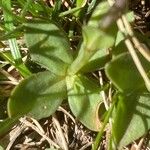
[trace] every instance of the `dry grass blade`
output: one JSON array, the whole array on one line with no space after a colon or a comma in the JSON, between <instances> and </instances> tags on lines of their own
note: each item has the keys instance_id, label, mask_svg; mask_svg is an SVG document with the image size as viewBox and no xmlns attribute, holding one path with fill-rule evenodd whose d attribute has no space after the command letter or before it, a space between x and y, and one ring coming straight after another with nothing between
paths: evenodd
<instances>
[{"instance_id":1,"label":"dry grass blade","mask_svg":"<svg viewBox=\"0 0 150 150\"><path fill-rule=\"evenodd\" d=\"M10 137L10 141L6 149L6 150L10 150L15 141L25 128L26 126L24 124L20 124L22 125L19 125L16 127L9 133Z\"/></svg>"},{"instance_id":2,"label":"dry grass blade","mask_svg":"<svg viewBox=\"0 0 150 150\"><path fill-rule=\"evenodd\" d=\"M44 133L40 130L39 129L36 125L34 125L26 119L26 116L25 118L21 118L20 121L21 122L27 126L28 127L30 127L34 130L46 140L47 140L47 141L51 147L51 145L52 145L56 147L57 148L61 148L47 136L44 134L46 133Z\"/></svg>"},{"instance_id":3,"label":"dry grass blade","mask_svg":"<svg viewBox=\"0 0 150 150\"><path fill-rule=\"evenodd\" d=\"M125 43L130 53L135 64L145 83L146 88L147 86L148 91L150 91L150 80L147 75L147 74L144 69L141 63L139 58L138 57L131 40L126 36L128 36L132 38L134 35L131 27L125 15L123 15L117 20L117 24L119 29L123 34L126 39L125 38ZM108 0L108 1L111 7L114 3L114 1L113 0Z\"/></svg>"},{"instance_id":4,"label":"dry grass blade","mask_svg":"<svg viewBox=\"0 0 150 150\"><path fill-rule=\"evenodd\" d=\"M56 126L57 129L59 134L60 140L62 141L61 144L62 142L61 146L62 144L62 149L64 150L68 150L68 145L65 138L64 134L62 130L59 122L56 116L56 114L54 114L52 118L53 121Z\"/></svg>"}]
</instances>

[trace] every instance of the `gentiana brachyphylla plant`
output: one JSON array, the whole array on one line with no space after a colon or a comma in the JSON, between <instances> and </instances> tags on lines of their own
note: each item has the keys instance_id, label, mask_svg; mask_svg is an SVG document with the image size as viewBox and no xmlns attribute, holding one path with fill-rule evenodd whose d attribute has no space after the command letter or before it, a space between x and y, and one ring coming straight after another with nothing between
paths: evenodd
<instances>
[{"instance_id":1,"label":"gentiana brachyphylla plant","mask_svg":"<svg viewBox=\"0 0 150 150\"><path fill-rule=\"evenodd\" d=\"M115 22L105 29L101 27L101 22L107 13L110 7L107 2L101 2L95 9L87 24L82 27L82 34L83 38L78 47L78 53L75 59L71 49L71 45L67 35L63 29L53 20L48 21L40 19L31 19L24 24L24 39L29 51L29 53L31 60L41 66L46 71L39 72L31 75L21 81L14 89L8 101L8 112L9 118L0 124L1 127L0 132L3 133L7 128L6 124L13 124L13 122L21 116L27 115L39 120L43 118L48 117L56 111L63 101L67 101L70 108L75 117L84 125L91 130L98 131L103 127L103 121L107 112L104 108L104 103L102 95L99 93L103 90L108 92L109 84L107 84L102 87L99 85L99 81L88 74L98 70L104 70L108 81L108 78L113 85L113 93L116 101L113 110L109 117L112 121L112 132L110 136L108 149L120 149L142 136L150 129L150 95L145 86L144 82L133 61L132 58L124 44L125 39L120 31L119 31ZM147 60L137 52L137 53L143 66L147 73L150 71L150 66ZM133 13L127 11L126 14L128 21L132 21ZM105 111L102 113L101 108ZM112 102L114 99L112 95ZM109 122L109 118L106 123Z\"/></svg>"}]
</instances>

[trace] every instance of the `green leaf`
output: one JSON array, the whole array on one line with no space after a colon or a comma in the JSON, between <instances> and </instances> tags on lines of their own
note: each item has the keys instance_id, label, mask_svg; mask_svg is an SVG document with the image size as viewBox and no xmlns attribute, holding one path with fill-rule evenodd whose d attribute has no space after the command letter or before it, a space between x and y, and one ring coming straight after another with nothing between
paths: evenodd
<instances>
[{"instance_id":1,"label":"green leaf","mask_svg":"<svg viewBox=\"0 0 150 150\"><path fill-rule=\"evenodd\" d=\"M76 75L72 76L68 76L66 79L67 82L68 98L69 105L73 113L79 120L82 123L88 128L95 131L98 131L101 125L100 119L99 116L99 107L102 102L102 98L100 96L100 92L99 94L100 89L98 85L93 81L83 76L79 75Z\"/></svg>"},{"instance_id":2,"label":"green leaf","mask_svg":"<svg viewBox=\"0 0 150 150\"><path fill-rule=\"evenodd\" d=\"M99 23L101 20L105 15L108 11L110 7L109 3L105 1L106 2L100 2L98 6L97 6L92 14L92 15L88 23L89 26L98 27Z\"/></svg>"},{"instance_id":3,"label":"green leaf","mask_svg":"<svg viewBox=\"0 0 150 150\"><path fill-rule=\"evenodd\" d=\"M76 3L76 7L82 7L86 4L87 0L77 0Z\"/></svg>"},{"instance_id":4,"label":"green leaf","mask_svg":"<svg viewBox=\"0 0 150 150\"><path fill-rule=\"evenodd\" d=\"M101 50L103 49L99 50L91 57L91 58L87 63L86 65L81 68L80 72L90 72L102 69L103 67L104 69L105 64L110 60L110 56L108 55L107 50Z\"/></svg>"},{"instance_id":5,"label":"green leaf","mask_svg":"<svg viewBox=\"0 0 150 150\"><path fill-rule=\"evenodd\" d=\"M12 65L15 66L15 67L20 73L23 77L29 77L27 76L31 75L31 73L25 65L26 64L20 63L22 64L16 64L13 59L11 53L8 51L4 52L0 52L0 56L7 61Z\"/></svg>"},{"instance_id":6,"label":"green leaf","mask_svg":"<svg viewBox=\"0 0 150 150\"><path fill-rule=\"evenodd\" d=\"M4 149L0 144L0 150L4 150Z\"/></svg>"},{"instance_id":7,"label":"green leaf","mask_svg":"<svg viewBox=\"0 0 150 150\"><path fill-rule=\"evenodd\" d=\"M17 40L15 38L11 38L9 39L8 40L8 41L11 53L14 60L17 65L17 63L20 64L22 63L21 56L18 45L17 44ZM13 24L14 22L13 17L10 15L9 15L8 11L4 10L6 9L1 9L3 10L3 15L6 29L9 31L12 31L14 28L14 24ZM11 4L11 0L6 0L8 1L2 0L2 5L6 5L5 6L10 12L11 10L11 6L12 8Z\"/></svg>"},{"instance_id":8,"label":"green leaf","mask_svg":"<svg viewBox=\"0 0 150 150\"><path fill-rule=\"evenodd\" d=\"M24 80L15 88L10 97L8 103L8 113L10 117L16 116L16 115L20 114L22 115L27 114L37 119L39 119L50 116L51 114L55 112L58 107L61 103L63 99L67 97L65 82L64 77L60 76L57 76L48 72L40 72L42 73L35 74Z\"/></svg>"},{"instance_id":9,"label":"green leaf","mask_svg":"<svg viewBox=\"0 0 150 150\"><path fill-rule=\"evenodd\" d=\"M6 119L0 122L0 137L1 137L5 134L17 123L19 118L20 118L20 115L16 115L15 117L9 118Z\"/></svg>"},{"instance_id":10,"label":"green leaf","mask_svg":"<svg viewBox=\"0 0 150 150\"><path fill-rule=\"evenodd\" d=\"M106 31L104 31L99 28L98 28L91 26L85 26L83 29L83 35L84 43L86 46L86 50L90 51L94 51L100 49L108 48L112 46L113 46L113 45L115 41L116 34L117 28L113 26L113 27L110 28Z\"/></svg>"},{"instance_id":11,"label":"green leaf","mask_svg":"<svg viewBox=\"0 0 150 150\"><path fill-rule=\"evenodd\" d=\"M70 71L68 73L71 75L73 75L80 71L81 68L86 65L91 58L96 54L98 50L102 50L102 54L103 53L103 49L106 49L112 47L115 41L115 35L116 37L115 31L116 33L116 28L112 28L114 27L108 29L107 32L102 30L99 28L94 27L90 26L85 26L83 29L83 42L80 48L78 55L71 65L70 66L68 70Z\"/></svg>"},{"instance_id":12,"label":"green leaf","mask_svg":"<svg viewBox=\"0 0 150 150\"><path fill-rule=\"evenodd\" d=\"M130 23L134 22L135 18L134 12L133 11L129 11L126 13L126 17L129 23L130 21Z\"/></svg>"},{"instance_id":13,"label":"green leaf","mask_svg":"<svg viewBox=\"0 0 150 150\"><path fill-rule=\"evenodd\" d=\"M128 50L124 42L124 40L120 42L115 46L113 47L111 53L112 51L112 57L114 58L119 55L123 53L124 53L128 52Z\"/></svg>"},{"instance_id":14,"label":"green leaf","mask_svg":"<svg viewBox=\"0 0 150 150\"><path fill-rule=\"evenodd\" d=\"M78 55L69 68L68 74L71 75L78 73L83 66L86 65L91 58L98 50L105 49L109 48L113 46L115 42L116 34L117 30L118 30L116 25L113 25L105 30L99 26L99 22L100 18L104 17L105 14L109 8L109 7L108 3L104 3L106 2L102 3L101 3L93 14L90 20L87 25L83 27L82 31L83 37L83 41L80 47L80 49Z\"/></svg>"},{"instance_id":15,"label":"green leaf","mask_svg":"<svg viewBox=\"0 0 150 150\"><path fill-rule=\"evenodd\" d=\"M113 142L116 146L118 149L122 149L122 147L127 145L136 140L145 134L150 128L150 94L148 93L141 94L143 95L134 94L127 96L123 95L119 97L119 100L117 106L115 115L113 119L114 119L113 127L112 132L113 130L112 136L113 134Z\"/></svg>"},{"instance_id":16,"label":"green leaf","mask_svg":"<svg viewBox=\"0 0 150 150\"><path fill-rule=\"evenodd\" d=\"M69 53L70 48L70 44L68 39L62 29L61 29L55 24L51 21L51 22L42 21L38 20L38 21L33 20L28 23L25 24L26 31L25 35L25 39L26 43L29 48L32 60L36 62L42 66L46 68L50 71L58 75L64 75L66 74L66 70L72 61L72 57L70 51Z\"/></svg>"},{"instance_id":17,"label":"green leaf","mask_svg":"<svg viewBox=\"0 0 150 150\"><path fill-rule=\"evenodd\" d=\"M97 0L91 0L89 4L88 2L87 14L89 14L93 11L91 10L95 10L94 9L97 4Z\"/></svg>"},{"instance_id":18,"label":"green leaf","mask_svg":"<svg viewBox=\"0 0 150 150\"><path fill-rule=\"evenodd\" d=\"M119 43L125 40L125 37L121 31L118 31L117 34L115 44L116 47L118 44L121 44ZM131 12L129 11L126 15L126 17L128 21L129 22L133 22L134 20L134 16L133 12ZM126 47L126 46L125 45L125 47Z\"/></svg>"},{"instance_id":19,"label":"green leaf","mask_svg":"<svg viewBox=\"0 0 150 150\"><path fill-rule=\"evenodd\" d=\"M125 38L121 31L118 31L116 37L115 46L116 46L122 42L123 41L124 43Z\"/></svg>"},{"instance_id":20,"label":"green leaf","mask_svg":"<svg viewBox=\"0 0 150 150\"><path fill-rule=\"evenodd\" d=\"M124 53L117 56L111 61L107 64L105 68L106 74L111 81L121 92L125 92L130 93L134 91L140 90L144 89L145 91L145 85L143 80L134 63L129 53ZM147 73L150 69L150 67L149 62L144 59L140 54L139 57L141 61L143 66Z\"/></svg>"}]
</instances>

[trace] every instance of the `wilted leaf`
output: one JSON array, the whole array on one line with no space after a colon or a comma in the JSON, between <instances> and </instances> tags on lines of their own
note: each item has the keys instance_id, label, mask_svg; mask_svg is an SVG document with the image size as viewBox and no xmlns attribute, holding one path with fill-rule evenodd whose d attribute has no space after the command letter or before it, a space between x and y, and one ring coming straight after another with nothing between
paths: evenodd
<instances>
[{"instance_id":1,"label":"wilted leaf","mask_svg":"<svg viewBox=\"0 0 150 150\"><path fill-rule=\"evenodd\" d=\"M52 22L40 21L30 21L30 23L26 23L25 26L26 29L25 38L26 43L29 48L32 60L36 62L42 66L46 68L50 71L58 75L64 75L66 74L66 70L68 67L68 66L72 61L72 57L70 51L70 46L69 41L62 29L61 29L56 25Z\"/></svg>"},{"instance_id":2,"label":"wilted leaf","mask_svg":"<svg viewBox=\"0 0 150 150\"><path fill-rule=\"evenodd\" d=\"M83 76L79 75L74 75L76 76L69 76L67 77L67 81L68 99L70 108L73 113L79 120L82 123L88 128L95 131L98 131L101 125L99 116L98 111L99 113L99 107L102 102L102 98L100 96L100 92L99 94L100 89L98 85L99 84L97 84L91 80Z\"/></svg>"},{"instance_id":3,"label":"wilted leaf","mask_svg":"<svg viewBox=\"0 0 150 150\"><path fill-rule=\"evenodd\" d=\"M58 107L61 103L63 99L67 95L66 90L65 81L63 77L54 75L49 72L40 72L42 73L35 74L24 80L15 88L10 97L8 103L8 111L10 118L19 114L23 115L26 114L30 115L35 118L39 119L50 116L51 114L55 112Z\"/></svg>"}]
</instances>

